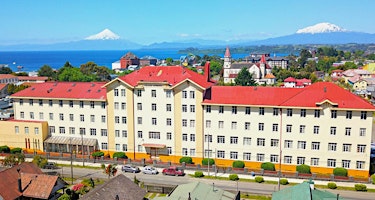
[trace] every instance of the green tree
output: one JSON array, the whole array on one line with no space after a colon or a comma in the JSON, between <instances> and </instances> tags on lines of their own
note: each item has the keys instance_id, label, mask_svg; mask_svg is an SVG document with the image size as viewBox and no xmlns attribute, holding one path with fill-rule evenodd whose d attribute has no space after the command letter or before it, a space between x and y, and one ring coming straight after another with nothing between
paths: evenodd
<instances>
[{"instance_id":1,"label":"green tree","mask_svg":"<svg viewBox=\"0 0 375 200\"><path fill-rule=\"evenodd\" d=\"M236 85L247 86L255 86L257 85L255 81L249 71L248 71L246 67L242 68L235 79L235 83Z\"/></svg>"},{"instance_id":2,"label":"green tree","mask_svg":"<svg viewBox=\"0 0 375 200\"><path fill-rule=\"evenodd\" d=\"M8 67L0 67L0 74L11 74L14 72Z\"/></svg>"},{"instance_id":3,"label":"green tree","mask_svg":"<svg viewBox=\"0 0 375 200\"><path fill-rule=\"evenodd\" d=\"M210 62L210 69L211 75L216 75L220 74L221 70L222 70L223 64L222 64L219 62L215 60L211 61Z\"/></svg>"},{"instance_id":4,"label":"green tree","mask_svg":"<svg viewBox=\"0 0 375 200\"><path fill-rule=\"evenodd\" d=\"M298 63L301 68L305 68L304 67L306 63L308 58L311 58L312 55L311 54L307 49L302 49L300 53L300 56L298 60Z\"/></svg>"},{"instance_id":5,"label":"green tree","mask_svg":"<svg viewBox=\"0 0 375 200\"><path fill-rule=\"evenodd\" d=\"M85 75L79 70L81 69L76 68L72 67L74 68L67 68L62 71L63 72L58 75L58 80L61 81L74 81L89 82L95 80L95 79L96 78L91 75Z\"/></svg>"},{"instance_id":6,"label":"green tree","mask_svg":"<svg viewBox=\"0 0 375 200\"><path fill-rule=\"evenodd\" d=\"M6 166L12 167L19 164L20 164L25 161L25 155L21 153L16 153L18 154L12 154L5 157L3 163Z\"/></svg>"},{"instance_id":7,"label":"green tree","mask_svg":"<svg viewBox=\"0 0 375 200\"><path fill-rule=\"evenodd\" d=\"M56 76L56 74L52 68L48 65L43 65L38 71L38 76L45 76L51 78L55 78Z\"/></svg>"},{"instance_id":8,"label":"green tree","mask_svg":"<svg viewBox=\"0 0 375 200\"><path fill-rule=\"evenodd\" d=\"M44 168L44 167L47 163L48 162L47 158L44 157L39 155L35 155L32 161L32 162L38 166L38 167L43 168Z\"/></svg>"},{"instance_id":9,"label":"green tree","mask_svg":"<svg viewBox=\"0 0 375 200\"><path fill-rule=\"evenodd\" d=\"M173 59L169 57L165 59L167 65L169 66L173 65Z\"/></svg>"}]
</instances>

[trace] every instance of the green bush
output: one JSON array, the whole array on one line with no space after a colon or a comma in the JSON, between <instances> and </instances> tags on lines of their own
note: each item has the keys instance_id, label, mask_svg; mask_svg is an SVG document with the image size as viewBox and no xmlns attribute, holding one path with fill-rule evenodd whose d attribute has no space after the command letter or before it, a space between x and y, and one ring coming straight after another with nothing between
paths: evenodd
<instances>
[{"instance_id":1,"label":"green bush","mask_svg":"<svg viewBox=\"0 0 375 200\"><path fill-rule=\"evenodd\" d=\"M232 167L235 168L244 168L245 167L245 163L242 161L235 161L232 163Z\"/></svg>"},{"instance_id":2,"label":"green bush","mask_svg":"<svg viewBox=\"0 0 375 200\"><path fill-rule=\"evenodd\" d=\"M92 155L94 157L99 157L104 156L104 152L96 151L98 152L93 152Z\"/></svg>"},{"instance_id":3,"label":"green bush","mask_svg":"<svg viewBox=\"0 0 375 200\"><path fill-rule=\"evenodd\" d=\"M371 174L372 184L375 184L375 174L373 174L372 176Z\"/></svg>"},{"instance_id":4,"label":"green bush","mask_svg":"<svg viewBox=\"0 0 375 200\"><path fill-rule=\"evenodd\" d=\"M262 169L271 171L275 171L275 167L274 163L268 162L264 162L266 163L262 163L261 166Z\"/></svg>"},{"instance_id":5,"label":"green bush","mask_svg":"<svg viewBox=\"0 0 375 200\"><path fill-rule=\"evenodd\" d=\"M207 166L208 164L208 158L204 158L202 161L202 165L203 165ZM209 165L211 166L215 164L215 163L214 159L211 159L210 157L209 161Z\"/></svg>"},{"instance_id":6,"label":"green bush","mask_svg":"<svg viewBox=\"0 0 375 200\"><path fill-rule=\"evenodd\" d=\"M310 168L310 166L303 164L301 165L296 166L296 171L300 173L306 174L310 174L311 173Z\"/></svg>"},{"instance_id":7,"label":"green bush","mask_svg":"<svg viewBox=\"0 0 375 200\"><path fill-rule=\"evenodd\" d=\"M101 169L105 169L105 164L103 162L101 165Z\"/></svg>"},{"instance_id":8,"label":"green bush","mask_svg":"<svg viewBox=\"0 0 375 200\"><path fill-rule=\"evenodd\" d=\"M333 170L333 174L336 176L344 176L346 177L348 172L347 169L341 167L337 167Z\"/></svg>"},{"instance_id":9,"label":"green bush","mask_svg":"<svg viewBox=\"0 0 375 200\"><path fill-rule=\"evenodd\" d=\"M11 148L10 153L14 154L19 153L21 153L23 151L22 148L17 147L12 149Z\"/></svg>"},{"instance_id":10,"label":"green bush","mask_svg":"<svg viewBox=\"0 0 375 200\"><path fill-rule=\"evenodd\" d=\"M280 183L281 185L285 185L289 184L288 180L284 178L282 179L280 179Z\"/></svg>"},{"instance_id":11,"label":"green bush","mask_svg":"<svg viewBox=\"0 0 375 200\"><path fill-rule=\"evenodd\" d=\"M10 148L7 146L0 146L0 153L9 153L10 152Z\"/></svg>"},{"instance_id":12,"label":"green bush","mask_svg":"<svg viewBox=\"0 0 375 200\"><path fill-rule=\"evenodd\" d=\"M39 155L35 155L32 161L32 162L38 166L38 167L42 168L46 167L45 166L48 162L47 158L44 157Z\"/></svg>"},{"instance_id":13,"label":"green bush","mask_svg":"<svg viewBox=\"0 0 375 200\"><path fill-rule=\"evenodd\" d=\"M235 181L239 180L239 178L237 174L230 174L229 177L230 180Z\"/></svg>"},{"instance_id":14,"label":"green bush","mask_svg":"<svg viewBox=\"0 0 375 200\"><path fill-rule=\"evenodd\" d=\"M113 158L116 158L114 157L118 158L122 158L127 159L128 158L124 152L116 152L113 154Z\"/></svg>"},{"instance_id":15,"label":"green bush","mask_svg":"<svg viewBox=\"0 0 375 200\"><path fill-rule=\"evenodd\" d=\"M256 175L255 180L257 183L261 183L264 182L264 178L261 176L257 176Z\"/></svg>"},{"instance_id":16,"label":"green bush","mask_svg":"<svg viewBox=\"0 0 375 200\"><path fill-rule=\"evenodd\" d=\"M367 191L367 186L363 184L355 184L355 190L358 191Z\"/></svg>"},{"instance_id":17,"label":"green bush","mask_svg":"<svg viewBox=\"0 0 375 200\"><path fill-rule=\"evenodd\" d=\"M329 189L336 189L337 187L336 183L332 182L329 182L327 185Z\"/></svg>"},{"instance_id":18,"label":"green bush","mask_svg":"<svg viewBox=\"0 0 375 200\"><path fill-rule=\"evenodd\" d=\"M195 177L197 178L204 177L204 175L202 171L195 171L194 176Z\"/></svg>"},{"instance_id":19,"label":"green bush","mask_svg":"<svg viewBox=\"0 0 375 200\"><path fill-rule=\"evenodd\" d=\"M181 163L185 162L187 164L193 164L192 158L190 157L183 157L181 158L180 158L179 162Z\"/></svg>"}]
</instances>

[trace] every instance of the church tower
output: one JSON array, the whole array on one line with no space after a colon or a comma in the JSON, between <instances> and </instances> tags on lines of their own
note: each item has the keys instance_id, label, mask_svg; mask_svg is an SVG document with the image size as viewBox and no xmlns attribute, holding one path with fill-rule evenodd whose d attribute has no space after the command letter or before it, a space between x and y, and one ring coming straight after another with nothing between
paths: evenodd
<instances>
[{"instance_id":1,"label":"church tower","mask_svg":"<svg viewBox=\"0 0 375 200\"><path fill-rule=\"evenodd\" d=\"M232 62L231 55L229 49L229 47L226 47L226 50L224 56L223 71L223 75L224 81L225 83L229 82L229 76L231 72L230 73L231 69L231 60Z\"/></svg>"}]
</instances>

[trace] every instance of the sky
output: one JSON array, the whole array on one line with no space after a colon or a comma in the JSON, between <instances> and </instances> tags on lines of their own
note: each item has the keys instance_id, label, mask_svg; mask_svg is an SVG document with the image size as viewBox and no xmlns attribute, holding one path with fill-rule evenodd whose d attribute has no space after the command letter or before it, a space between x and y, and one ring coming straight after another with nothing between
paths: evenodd
<instances>
[{"instance_id":1,"label":"sky","mask_svg":"<svg viewBox=\"0 0 375 200\"><path fill-rule=\"evenodd\" d=\"M375 33L375 0L369 0L270 0L190 0L186 1L174 0L34 0L0 0L0 45L35 43L43 44L82 40L87 37L98 33L107 28L118 35L123 39L145 45L157 42L183 41L197 39L233 41L234 40L257 40L293 34L299 29L319 23L324 22L335 24L345 29L358 32Z\"/></svg>"}]
</instances>

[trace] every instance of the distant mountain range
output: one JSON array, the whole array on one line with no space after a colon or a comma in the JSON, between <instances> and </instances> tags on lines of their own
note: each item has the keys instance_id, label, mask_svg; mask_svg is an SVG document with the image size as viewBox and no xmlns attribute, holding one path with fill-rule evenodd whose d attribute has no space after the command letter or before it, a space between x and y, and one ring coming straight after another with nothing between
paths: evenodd
<instances>
[{"instance_id":1,"label":"distant mountain range","mask_svg":"<svg viewBox=\"0 0 375 200\"><path fill-rule=\"evenodd\" d=\"M89 36L82 40L62 43L48 44L33 44L11 45L0 45L0 51L17 51L21 50L25 51L32 50L121 50L144 49L183 49L191 47L200 49L209 48L217 48L224 47L229 45L233 47L243 46L266 45L276 45L321 44L340 44L355 43L366 44L375 43L375 34L372 34L360 32L349 31L336 25L328 23L321 23L298 30L294 34L261 40L251 41L232 41L228 42L224 41L199 39L193 40L154 43L149 45L143 45L127 40L121 39L118 35L107 29L97 34Z\"/></svg>"}]
</instances>

